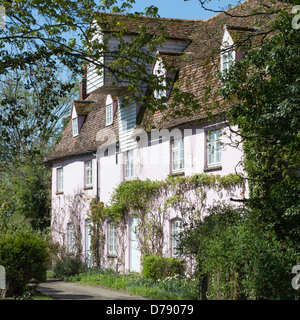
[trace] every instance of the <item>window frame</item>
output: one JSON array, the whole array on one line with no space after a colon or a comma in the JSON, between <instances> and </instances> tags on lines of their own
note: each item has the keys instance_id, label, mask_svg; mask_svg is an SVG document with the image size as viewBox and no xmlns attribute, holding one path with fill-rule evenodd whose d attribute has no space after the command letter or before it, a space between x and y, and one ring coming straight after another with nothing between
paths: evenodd
<instances>
[{"instance_id":1,"label":"window frame","mask_svg":"<svg viewBox=\"0 0 300 320\"><path fill-rule=\"evenodd\" d=\"M166 89L158 89L160 90L155 89L154 92L154 97L155 99L159 99L166 98L167 94L167 93ZM159 76L158 75L159 81L161 86L166 87L166 75L164 74Z\"/></svg>"},{"instance_id":2,"label":"window frame","mask_svg":"<svg viewBox=\"0 0 300 320\"><path fill-rule=\"evenodd\" d=\"M117 242L117 229L116 225L114 221L110 221L108 224L108 254L111 255L117 255L117 247L118 249Z\"/></svg>"},{"instance_id":3,"label":"window frame","mask_svg":"<svg viewBox=\"0 0 300 320\"><path fill-rule=\"evenodd\" d=\"M184 137L180 137L182 138L172 139L171 140L171 172L174 173L179 173L184 172L185 167L184 147ZM176 167L174 170L174 165L175 161L177 162L178 166L177 170ZM175 143L177 143L180 142L180 145L175 147ZM176 151L177 156L175 157L174 155Z\"/></svg>"},{"instance_id":4,"label":"window frame","mask_svg":"<svg viewBox=\"0 0 300 320\"><path fill-rule=\"evenodd\" d=\"M68 237L68 249L69 253L75 253L75 235L74 224L72 223L68 223L67 227Z\"/></svg>"},{"instance_id":5,"label":"window frame","mask_svg":"<svg viewBox=\"0 0 300 320\"><path fill-rule=\"evenodd\" d=\"M182 223L182 219L178 218L174 218L176 219L171 220L171 256L175 258L181 257L177 249L176 250L177 246L178 248L179 240L175 238L183 231ZM179 226L175 224L180 223L180 226Z\"/></svg>"},{"instance_id":6,"label":"window frame","mask_svg":"<svg viewBox=\"0 0 300 320\"><path fill-rule=\"evenodd\" d=\"M78 127L78 117L76 117L72 119L72 129L73 137L74 137L78 136L79 132Z\"/></svg>"},{"instance_id":7,"label":"window frame","mask_svg":"<svg viewBox=\"0 0 300 320\"><path fill-rule=\"evenodd\" d=\"M222 162L222 142L221 140L222 132L220 128L219 129L215 129L207 131L206 136L206 167L208 168L213 167L220 166ZM211 136L215 139L210 140ZM210 151L212 148L213 152ZM216 136L217 138L216 140L215 138ZM213 158L212 160L212 156L213 154Z\"/></svg>"},{"instance_id":8,"label":"window frame","mask_svg":"<svg viewBox=\"0 0 300 320\"><path fill-rule=\"evenodd\" d=\"M125 180L130 180L134 178L134 150L127 150L125 153ZM129 171L132 174L128 175ZM130 171L129 169L130 167Z\"/></svg>"},{"instance_id":9,"label":"window frame","mask_svg":"<svg viewBox=\"0 0 300 320\"><path fill-rule=\"evenodd\" d=\"M84 179L85 179L84 183L85 187L89 188L93 186L93 165L92 160L88 160L84 162ZM91 181L90 182L88 181L89 177ZM90 164L90 167L88 167L88 164Z\"/></svg>"},{"instance_id":10,"label":"window frame","mask_svg":"<svg viewBox=\"0 0 300 320\"><path fill-rule=\"evenodd\" d=\"M231 67L234 63L235 59L234 52L233 48L231 48L224 50L221 55L221 70L222 72L227 71L229 71ZM225 64L226 62L226 66L225 68ZM230 56L230 60L229 58Z\"/></svg>"},{"instance_id":11,"label":"window frame","mask_svg":"<svg viewBox=\"0 0 300 320\"><path fill-rule=\"evenodd\" d=\"M113 102L106 104L106 126L108 126L112 124L113 122Z\"/></svg>"},{"instance_id":12,"label":"window frame","mask_svg":"<svg viewBox=\"0 0 300 320\"><path fill-rule=\"evenodd\" d=\"M56 169L57 177L56 185L56 189L58 193L63 192L63 184L64 186L63 179L63 167L60 167ZM61 171L61 175L60 173Z\"/></svg>"}]
</instances>

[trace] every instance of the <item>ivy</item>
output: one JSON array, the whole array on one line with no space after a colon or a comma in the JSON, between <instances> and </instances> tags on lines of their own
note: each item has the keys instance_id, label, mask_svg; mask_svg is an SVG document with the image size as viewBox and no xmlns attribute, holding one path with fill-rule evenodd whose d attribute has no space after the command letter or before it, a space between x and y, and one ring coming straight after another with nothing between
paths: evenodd
<instances>
[{"instance_id":1,"label":"ivy","mask_svg":"<svg viewBox=\"0 0 300 320\"><path fill-rule=\"evenodd\" d=\"M138 218L138 227L136 231L142 256L144 256L152 254L162 256L165 242L164 227L165 222L170 218L170 214L169 209L173 208L179 213L186 222L190 219L201 216L204 212L206 207L205 202L207 191L212 190L220 191L225 190L229 191L234 188L239 187L244 188L243 179L239 176L235 174L224 175L226 176L207 174L198 174L191 176L169 176L164 180L160 181L142 180L138 179L122 182L114 191L109 204L105 206L94 198L90 204L90 212L89 217L93 223L92 232L92 249L95 260L99 261L104 259L105 229L105 221L114 221L118 228L118 243L121 247L118 248L118 260L123 259L124 255L122 256L119 252L125 252L125 244L123 240L127 227L129 215L132 215Z\"/></svg>"}]
</instances>

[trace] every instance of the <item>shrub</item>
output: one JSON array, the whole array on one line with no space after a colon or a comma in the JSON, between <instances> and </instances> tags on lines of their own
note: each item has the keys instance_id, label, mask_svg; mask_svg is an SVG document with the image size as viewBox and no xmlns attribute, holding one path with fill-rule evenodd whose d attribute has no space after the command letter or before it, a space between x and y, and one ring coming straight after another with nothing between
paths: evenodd
<instances>
[{"instance_id":1,"label":"shrub","mask_svg":"<svg viewBox=\"0 0 300 320\"><path fill-rule=\"evenodd\" d=\"M195 254L197 262L196 270L200 281L199 286L201 290L200 294L202 299L268 299L294 299L295 293L291 286L291 270L298 260L297 248L293 248L288 241L280 241L270 226L263 225L261 221L257 220L251 210L240 213L228 206L217 206L210 209L210 214L202 220L193 223L181 242L184 252Z\"/></svg>"},{"instance_id":2,"label":"shrub","mask_svg":"<svg viewBox=\"0 0 300 320\"><path fill-rule=\"evenodd\" d=\"M184 274L185 269L183 261L179 260L180 259L159 256L151 255L152 256L148 256L144 257L143 262L143 269L142 273L145 278L149 278L155 280L157 280L165 277L174 276L175 274L182 275Z\"/></svg>"},{"instance_id":3,"label":"shrub","mask_svg":"<svg viewBox=\"0 0 300 320\"><path fill-rule=\"evenodd\" d=\"M46 280L46 272L49 260L48 242L36 236L29 232L22 232L24 233L10 234L0 239L0 265L4 265L6 272L6 278L8 285L8 289L5 295L10 296L14 294L20 294L27 284L33 279L38 283Z\"/></svg>"},{"instance_id":4,"label":"shrub","mask_svg":"<svg viewBox=\"0 0 300 320\"><path fill-rule=\"evenodd\" d=\"M54 277L61 279L62 279L69 276L73 276L78 274L83 271L83 265L81 261L78 259L70 256L58 261L57 262L54 268Z\"/></svg>"}]
</instances>

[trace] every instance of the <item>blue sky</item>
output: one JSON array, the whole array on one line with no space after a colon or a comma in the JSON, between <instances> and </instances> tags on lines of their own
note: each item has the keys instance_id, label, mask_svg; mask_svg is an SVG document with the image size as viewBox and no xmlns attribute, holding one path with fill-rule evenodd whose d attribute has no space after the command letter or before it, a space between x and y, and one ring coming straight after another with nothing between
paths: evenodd
<instances>
[{"instance_id":1,"label":"blue sky","mask_svg":"<svg viewBox=\"0 0 300 320\"><path fill-rule=\"evenodd\" d=\"M187 1L181 0L135 0L134 11L143 11L144 8L153 5L159 8L158 14L162 17L172 18L191 19L206 19L216 14L212 12L206 11L202 8L198 0L191 0ZM234 5L238 3L238 0L211 0L206 6L211 9L218 10L225 8L230 4Z\"/></svg>"}]
</instances>

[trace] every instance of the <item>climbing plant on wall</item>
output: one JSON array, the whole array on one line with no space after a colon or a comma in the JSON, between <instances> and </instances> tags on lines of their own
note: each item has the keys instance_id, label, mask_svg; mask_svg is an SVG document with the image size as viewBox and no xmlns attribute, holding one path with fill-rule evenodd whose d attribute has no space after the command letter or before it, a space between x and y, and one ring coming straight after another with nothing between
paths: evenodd
<instances>
[{"instance_id":1,"label":"climbing plant on wall","mask_svg":"<svg viewBox=\"0 0 300 320\"><path fill-rule=\"evenodd\" d=\"M124 266L124 257L126 246L124 239L130 215L138 218L138 226L136 232L142 257L150 254L159 255L163 255L163 249L167 239L164 230L164 225L170 218L170 214L172 210L186 223L192 219L198 219L202 217L205 212L207 193L212 190L220 193L220 198L224 197L224 193L234 191L238 186L241 191L244 188L243 179L235 174L224 175L226 176L203 174L198 174L186 177L181 176L179 177L169 176L166 180L156 181L135 179L130 181L126 181L118 185L114 191L109 205L105 206L101 203L97 202L96 198L91 201L90 206L90 214L89 216L93 223L92 232L92 243L94 258L99 261L105 259L104 255L105 233L105 221L114 221L117 227L118 248L117 259L117 263Z\"/></svg>"}]
</instances>

